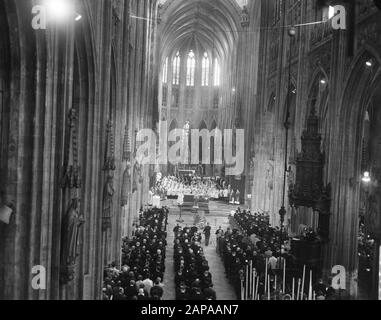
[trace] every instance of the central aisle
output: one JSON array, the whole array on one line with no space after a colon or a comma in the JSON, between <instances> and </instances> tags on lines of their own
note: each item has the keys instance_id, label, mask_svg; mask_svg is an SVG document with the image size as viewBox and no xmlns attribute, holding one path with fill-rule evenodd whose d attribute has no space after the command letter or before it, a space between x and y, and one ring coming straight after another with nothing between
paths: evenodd
<instances>
[{"instance_id":1,"label":"central aisle","mask_svg":"<svg viewBox=\"0 0 381 320\"><path fill-rule=\"evenodd\" d=\"M212 228L210 243L208 247L205 247L204 242L204 235L203 238L203 243L202 243L206 258L208 260L214 286L217 296L217 300L237 300L233 289L225 275L225 269L222 260L216 251L216 244L215 231L221 226L225 231L229 226L228 214L225 208L221 211L226 213L220 215L214 214L211 216L207 216L207 220ZM176 221L179 216L179 209L177 206L175 201L168 200L161 203L169 208L169 213L167 231L168 232L167 239L168 245L167 245L165 265L166 265L164 280L164 300L175 300L176 293L175 290L174 278L175 276L173 258L173 251L174 237L173 230L177 223ZM193 215L188 214L188 215L183 216L184 221L183 225L193 226ZM213 204L218 207L218 202Z\"/></svg>"}]
</instances>

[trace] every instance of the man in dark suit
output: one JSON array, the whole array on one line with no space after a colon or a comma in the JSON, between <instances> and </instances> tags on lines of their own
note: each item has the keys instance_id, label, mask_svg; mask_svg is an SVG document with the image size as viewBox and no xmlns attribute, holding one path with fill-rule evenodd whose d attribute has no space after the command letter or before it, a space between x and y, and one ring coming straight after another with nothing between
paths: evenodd
<instances>
[{"instance_id":1,"label":"man in dark suit","mask_svg":"<svg viewBox=\"0 0 381 320\"><path fill-rule=\"evenodd\" d=\"M160 280L158 278L155 282L155 284L151 289L150 294L153 300L162 300L162 299L164 292L163 288L162 287L160 284Z\"/></svg>"},{"instance_id":2,"label":"man in dark suit","mask_svg":"<svg viewBox=\"0 0 381 320\"><path fill-rule=\"evenodd\" d=\"M211 233L211 228L208 222L206 226L207 227L205 227L203 232L205 236L205 246L208 246L209 244Z\"/></svg>"}]
</instances>

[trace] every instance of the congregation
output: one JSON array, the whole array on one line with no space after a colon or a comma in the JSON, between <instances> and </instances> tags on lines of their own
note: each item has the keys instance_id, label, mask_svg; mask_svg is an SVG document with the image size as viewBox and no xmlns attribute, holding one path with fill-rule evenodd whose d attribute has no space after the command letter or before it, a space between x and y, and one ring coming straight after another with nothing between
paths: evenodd
<instances>
[{"instance_id":1,"label":"congregation","mask_svg":"<svg viewBox=\"0 0 381 320\"><path fill-rule=\"evenodd\" d=\"M217 253L222 259L227 279L234 290L237 300L254 299L254 288L258 300L281 300L291 296L290 291L294 292L294 284L290 281L301 278L301 268L292 252L288 234L277 227L271 227L267 213L254 213L238 208L230 217L230 226L224 231L220 226L215 232ZM167 241L168 216L169 210L165 207L159 209L155 207L140 212L139 223L134 225L131 239L123 239L121 266L118 270L115 263L107 267L104 275L103 300L162 300L164 293L163 283L164 278ZM209 224L203 229L193 226L182 226L178 224L173 228L174 238L174 256L173 254L175 292L176 300L216 300L217 296L214 287L210 267L205 255L202 243L207 247L209 243L211 228ZM313 287L316 300L335 299L335 291L328 285L324 284L319 277L315 274ZM250 293L243 297L243 287L247 286L248 269L256 271L257 283L256 288L250 287ZM307 299L308 284L307 280L300 289L302 294L300 299ZM282 274L286 280L282 287ZM202 242L202 233L206 241Z\"/></svg>"},{"instance_id":2,"label":"congregation","mask_svg":"<svg viewBox=\"0 0 381 320\"><path fill-rule=\"evenodd\" d=\"M212 200L216 200L228 202L231 204L240 204L240 192L237 188L236 192L224 179L216 177L184 176L179 175L175 176L166 176L158 180L152 194L157 194L161 196L161 198L171 198L180 199L185 195L192 195L207 198Z\"/></svg>"},{"instance_id":3,"label":"congregation","mask_svg":"<svg viewBox=\"0 0 381 320\"><path fill-rule=\"evenodd\" d=\"M118 270L114 263L105 270L104 278L103 295L103 300L161 300L164 293L163 284L165 268L166 249L167 243L166 239L167 235L166 231L169 212L167 208L152 208L141 212L139 219L139 225L135 225L132 237L123 239L121 270Z\"/></svg>"},{"instance_id":4,"label":"congregation","mask_svg":"<svg viewBox=\"0 0 381 320\"><path fill-rule=\"evenodd\" d=\"M194 226L190 228L188 227L183 228L178 225L174 229L175 240L174 247L174 267L176 274L175 278L176 292L176 300L216 300L216 293L213 288L213 283L208 262L205 256L201 243L202 236L197 227Z\"/></svg>"},{"instance_id":5,"label":"congregation","mask_svg":"<svg viewBox=\"0 0 381 320\"><path fill-rule=\"evenodd\" d=\"M256 288L259 300L274 300L291 298L292 294L286 295L290 292L294 293L295 279L302 278L302 266L297 264L295 257L292 252L288 236L278 228L271 227L268 215L261 213L252 214L252 212L238 209L231 218L231 225L236 227L232 229L228 228L226 232L219 230L217 232L217 250L223 260L227 276L233 287L238 299L242 299L242 288L246 282L248 275L247 271L250 265L258 277L258 283ZM328 285L324 284L320 278L315 276L313 290L315 293L316 300L335 299L335 291ZM306 280L303 288L299 288L302 293L308 291L308 285ZM282 286L282 276L286 279L284 286ZM302 295L301 299L307 299L307 295ZM249 296L255 290L250 289ZM249 298L253 299L253 295Z\"/></svg>"}]
</instances>

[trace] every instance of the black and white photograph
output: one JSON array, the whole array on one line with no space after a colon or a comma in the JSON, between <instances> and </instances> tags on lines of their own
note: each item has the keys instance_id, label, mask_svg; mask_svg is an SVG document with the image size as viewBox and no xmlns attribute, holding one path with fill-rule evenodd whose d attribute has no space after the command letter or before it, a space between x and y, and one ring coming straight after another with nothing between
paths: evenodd
<instances>
[{"instance_id":1,"label":"black and white photograph","mask_svg":"<svg viewBox=\"0 0 381 320\"><path fill-rule=\"evenodd\" d=\"M0 301L98 301L130 310L130 319L159 316L170 319L228 316L237 319L265 302L270 311L277 304L328 303L319 301L381 300L381 0L0 0Z\"/></svg>"}]
</instances>

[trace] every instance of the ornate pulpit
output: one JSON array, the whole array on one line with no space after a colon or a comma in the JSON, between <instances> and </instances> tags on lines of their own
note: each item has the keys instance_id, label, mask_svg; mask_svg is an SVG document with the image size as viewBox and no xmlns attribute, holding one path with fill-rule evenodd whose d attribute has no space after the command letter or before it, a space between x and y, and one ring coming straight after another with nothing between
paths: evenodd
<instances>
[{"instance_id":1,"label":"ornate pulpit","mask_svg":"<svg viewBox=\"0 0 381 320\"><path fill-rule=\"evenodd\" d=\"M322 239L328 240L329 230L330 204L331 203L330 194L330 185L324 187L323 180L324 156L321 150L321 136L318 131L318 118L313 107L307 122L307 129L303 132L302 139L302 152L297 156L296 165L296 177L295 184L290 186L289 197L290 205L296 207L306 207L311 208L319 213L319 228L318 232Z\"/></svg>"}]
</instances>

